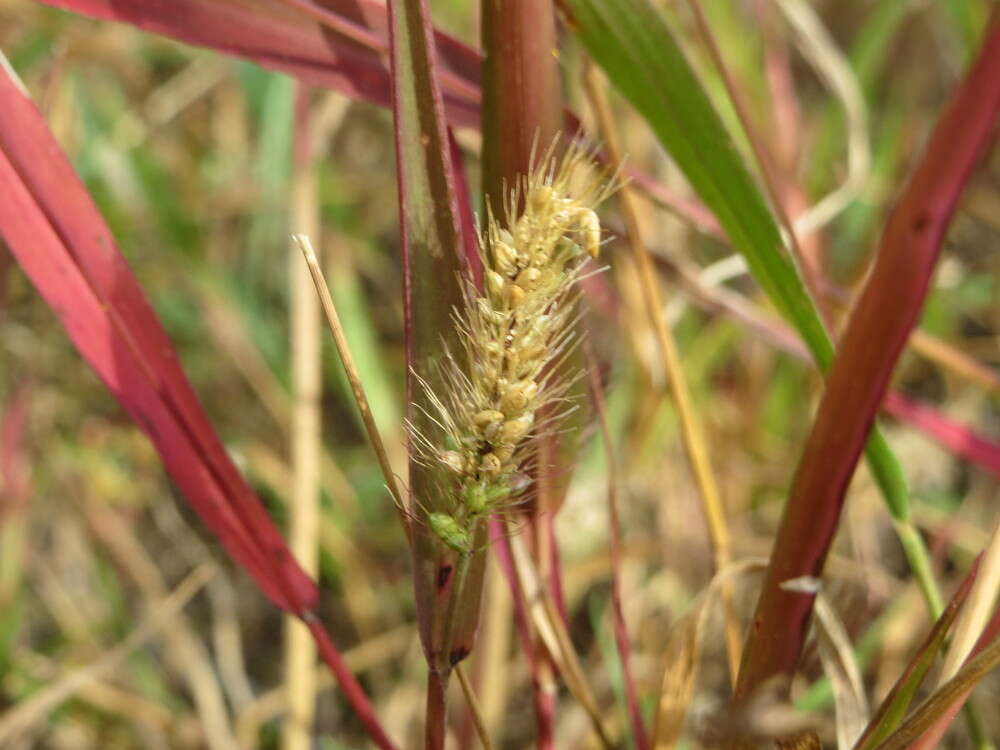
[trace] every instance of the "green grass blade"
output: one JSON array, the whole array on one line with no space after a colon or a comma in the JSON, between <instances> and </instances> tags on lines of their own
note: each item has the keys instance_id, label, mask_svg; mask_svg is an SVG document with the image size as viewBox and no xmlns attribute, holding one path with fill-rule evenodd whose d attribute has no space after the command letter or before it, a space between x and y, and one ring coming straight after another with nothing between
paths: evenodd
<instances>
[{"instance_id":1,"label":"green grass blade","mask_svg":"<svg viewBox=\"0 0 1000 750\"><path fill-rule=\"evenodd\" d=\"M855 744L855 750L872 750L900 725L925 677L943 646L948 632L971 587L977 569L975 566L960 587L943 613L916 652L914 656L876 712L865 731Z\"/></svg>"},{"instance_id":2,"label":"green grass blade","mask_svg":"<svg viewBox=\"0 0 1000 750\"><path fill-rule=\"evenodd\" d=\"M441 94L435 74L435 53L426 0L394 0L388 3L393 87L393 102L405 289L404 308L407 346L409 422L431 445L445 445L444 429L432 416L437 412L429 394L444 395L448 387L440 362L446 351L460 352L452 311L463 302L459 274L464 272L465 249ZM478 614L484 567L481 563L482 551L475 553L474 565L446 549L427 529L425 514L451 511L451 499L444 490L451 482L440 465L432 465L410 458L411 511L418 522L413 524L413 554L418 627L433 677L438 680L434 711L428 708L428 739L433 731L443 731L443 684L453 664L468 654ZM462 638L455 639L454 614L463 619Z\"/></svg>"},{"instance_id":3,"label":"green grass blade","mask_svg":"<svg viewBox=\"0 0 1000 750\"><path fill-rule=\"evenodd\" d=\"M798 331L822 372L828 371L836 353L817 310L784 246L776 220L704 90L658 11L646 0L622 0L613 4L602 0L564 0L573 25L591 56L605 71L612 82L646 120L700 198L715 215L736 250L742 254L756 279L778 310ZM910 524L908 493L903 469L880 431L874 425L866 447L868 461L891 515L896 521L908 557L934 615L939 614L941 606L924 546ZM826 553L824 539L839 521L840 505L837 499L827 508L817 508L817 518L830 529L801 541L795 552L804 560L822 560ZM797 655L797 647L789 642L788 649Z\"/></svg>"},{"instance_id":4,"label":"green grass blade","mask_svg":"<svg viewBox=\"0 0 1000 750\"><path fill-rule=\"evenodd\" d=\"M834 347L798 272L785 250L775 219L698 80L660 15L646 0L624 0L615 8L601 0L567 0L579 35L590 53L625 97L643 115L702 200L712 210L737 251L744 256L752 273L782 315L794 325L822 371L827 371L834 357ZM895 520L908 520L908 494L903 470L879 430L874 430L866 450L873 473Z\"/></svg>"},{"instance_id":5,"label":"green grass blade","mask_svg":"<svg viewBox=\"0 0 1000 750\"><path fill-rule=\"evenodd\" d=\"M623 0L614 4L599 0L568 0L579 36L593 58L647 122L705 204L712 210L737 251L745 256L750 270L781 313L794 324L823 370L831 363L834 351L817 312L795 268L784 252L779 229L763 197L695 75L658 12L645 0Z\"/></svg>"}]
</instances>

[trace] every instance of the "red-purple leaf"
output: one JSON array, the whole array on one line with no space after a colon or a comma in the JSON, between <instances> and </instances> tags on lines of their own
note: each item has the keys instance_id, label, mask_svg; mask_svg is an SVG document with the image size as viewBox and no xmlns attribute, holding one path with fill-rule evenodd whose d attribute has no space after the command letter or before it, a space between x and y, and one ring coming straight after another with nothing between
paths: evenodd
<instances>
[{"instance_id":1,"label":"red-purple leaf","mask_svg":"<svg viewBox=\"0 0 1000 750\"><path fill-rule=\"evenodd\" d=\"M390 84L387 64L388 42L385 4L367 0L39 0L41 2L95 18L129 23L141 29L257 62L264 67L293 75L310 84L344 92L348 96L386 106L390 104ZM478 92L479 56L474 50L440 31L434 37L440 53L445 106L452 124L478 127L479 115Z\"/></svg>"},{"instance_id":2,"label":"red-purple leaf","mask_svg":"<svg viewBox=\"0 0 1000 750\"><path fill-rule=\"evenodd\" d=\"M6 73L0 71L0 224L0 232L29 278L58 316L79 351L156 446L173 480L234 558L250 572L266 594L282 608L298 613L312 608L318 596L314 583L298 567L260 502L236 470L204 414L181 369L173 349L103 221L35 106Z\"/></svg>"},{"instance_id":3,"label":"red-purple leaf","mask_svg":"<svg viewBox=\"0 0 1000 750\"><path fill-rule=\"evenodd\" d=\"M888 392L883 403L883 409L890 414L927 434L954 454L991 472L1000 477L1000 447L978 435L969 428L948 419L935 409L912 401L896 392Z\"/></svg>"},{"instance_id":4,"label":"red-purple leaf","mask_svg":"<svg viewBox=\"0 0 1000 750\"><path fill-rule=\"evenodd\" d=\"M319 595L315 584L297 564L258 498L237 471L206 417L178 362L177 355L105 224L35 106L5 70L0 68L0 229L0 233L25 273L58 317L75 346L155 446L175 484L234 559L253 577L264 593L280 607L303 618L316 639L322 655L336 675L345 696L373 740L382 750L395 750L356 679L352 676L313 612Z\"/></svg>"},{"instance_id":5,"label":"red-purple leaf","mask_svg":"<svg viewBox=\"0 0 1000 750\"><path fill-rule=\"evenodd\" d=\"M1000 104L1000 23L991 27L979 57L954 95L886 227L872 274L851 316L837 356L829 372L826 389L795 476L750 634L736 694L744 697L774 674L791 675L799 658L815 595L784 589L783 582L807 576L819 576L839 521L844 495L887 388L889 378L920 311L954 207L976 163L991 142Z\"/></svg>"}]
</instances>

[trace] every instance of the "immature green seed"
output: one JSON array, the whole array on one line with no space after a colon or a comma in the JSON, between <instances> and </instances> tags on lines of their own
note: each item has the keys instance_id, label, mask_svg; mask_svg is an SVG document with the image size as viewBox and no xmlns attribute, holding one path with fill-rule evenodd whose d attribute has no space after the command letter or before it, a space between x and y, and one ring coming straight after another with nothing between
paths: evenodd
<instances>
[{"instance_id":1,"label":"immature green seed","mask_svg":"<svg viewBox=\"0 0 1000 750\"><path fill-rule=\"evenodd\" d=\"M470 513L477 515L483 514L487 510L489 503L489 499L486 489L482 483L477 482L467 487L465 491L465 504Z\"/></svg>"},{"instance_id":2,"label":"immature green seed","mask_svg":"<svg viewBox=\"0 0 1000 750\"><path fill-rule=\"evenodd\" d=\"M471 551L471 543L469 533L449 514L438 512L428 513L428 524L436 537L449 548L459 553L466 554Z\"/></svg>"}]
</instances>

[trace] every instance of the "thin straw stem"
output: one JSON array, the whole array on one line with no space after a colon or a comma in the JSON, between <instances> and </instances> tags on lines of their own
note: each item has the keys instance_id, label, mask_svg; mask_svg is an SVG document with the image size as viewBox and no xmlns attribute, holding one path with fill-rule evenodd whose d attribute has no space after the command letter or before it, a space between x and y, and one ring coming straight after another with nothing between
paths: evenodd
<instances>
[{"instance_id":1,"label":"thin straw stem","mask_svg":"<svg viewBox=\"0 0 1000 750\"><path fill-rule=\"evenodd\" d=\"M526 597L516 569L510 535L505 524L499 519L494 517L489 520L489 534L498 565L506 579L513 604L514 622L519 638L522 653L527 663L531 678L532 698L536 719L536 742L539 750L550 750L553 746L553 721L554 707L547 689L548 674L543 663L544 655L540 654L533 638Z\"/></svg>"},{"instance_id":2,"label":"thin straw stem","mask_svg":"<svg viewBox=\"0 0 1000 750\"><path fill-rule=\"evenodd\" d=\"M492 745L484 723L480 706L473 688L462 664L457 664L455 670L457 675L472 718L472 721L481 744L484 750L492 750Z\"/></svg>"},{"instance_id":3,"label":"thin straw stem","mask_svg":"<svg viewBox=\"0 0 1000 750\"><path fill-rule=\"evenodd\" d=\"M731 560L729 532L720 494L713 474L702 424L695 410L674 338L664 315L664 305L652 259L643 241L638 217L631 193L627 185L622 185L618 195L630 248L639 268L642 293L659 344L681 427L682 436L691 469L697 484L714 550L716 570L726 569ZM612 115L595 69L590 67L584 77L585 87L612 163L621 163L622 151ZM728 663L733 686L738 673L741 656L741 631L733 602L732 589L727 587L721 595L725 614Z\"/></svg>"},{"instance_id":4,"label":"thin straw stem","mask_svg":"<svg viewBox=\"0 0 1000 750\"><path fill-rule=\"evenodd\" d=\"M538 570L521 540L514 536L510 545L514 570L524 591L529 612L541 642L557 666L569 690L584 709L602 747L613 748L603 717L592 689L587 680L565 627L544 587Z\"/></svg>"},{"instance_id":5,"label":"thin straw stem","mask_svg":"<svg viewBox=\"0 0 1000 750\"><path fill-rule=\"evenodd\" d=\"M292 237L302 252L313 280L330 331L333 337L364 424L388 488L394 500L407 540L410 541L410 526L406 514L404 498L390 464L385 447L377 427L357 369L352 356L337 312L324 276L317 259L315 251L308 236L297 234Z\"/></svg>"},{"instance_id":6,"label":"thin straw stem","mask_svg":"<svg viewBox=\"0 0 1000 750\"><path fill-rule=\"evenodd\" d=\"M308 270L299 253L290 247L291 307L291 336L292 406L290 444L292 464L292 487L289 505L289 547L303 570L314 577L318 569L319 502L321 439L320 394L321 390L320 325L319 305L310 280ZM308 750L312 743L316 688L315 675L316 649L310 633L295 616L286 616L284 679L288 710L282 733L282 750ZM295 152L291 207L294 231L316 236L319 228L315 173L309 147L309 88L298 84L295 111Z\"/></svg>"}]
</instances>

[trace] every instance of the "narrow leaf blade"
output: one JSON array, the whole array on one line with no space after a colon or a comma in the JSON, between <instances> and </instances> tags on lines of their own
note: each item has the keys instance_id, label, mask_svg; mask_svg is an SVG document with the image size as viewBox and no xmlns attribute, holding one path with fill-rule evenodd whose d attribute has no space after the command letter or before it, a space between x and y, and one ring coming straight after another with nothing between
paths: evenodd
<instances>
[{"instance_id":1,"label":"narrow leaf blade","mask_svg":"<svg viewBox=\"0 0 1000 750\"><path fill-rule=\"evenodd\" d=\"M1000 110L1000 89L994 84L1000 75L1000 24L991 29L982 52L939 121L926 150L888 222L872 273L844 332L840 352L829 372L826 388L795 476L756 614L741 676L740 690L743 695L776 673L790 674L796 665L812 607L813 595L783 589L783 581L820 575L836 527L845 492L888 385L889 379L920 312L940 252L942 240L966 181L991 140Z\"/></svg>"},{"instance_id":2,"label":"narrow leaf blade","mask_svg":"<svg viewBox=\"0 0 1000 750\"><path fill-rule=\"evenodd\" d=\"M872 718L864 732L854 745L855 750L872 750L898 726L905 716L913 699L943 646L948 632L968 594L976 575L977 567L974 567L954 595L943 613L929 633Z\"/></svg>"},{"instance_id":3,"label":"narrow leaf blade","mask_svg":"<svg viewBox=\"0 0 1000 750\"><path fill-rule=\"evenodd\" d=\"M39 0L43 3L95 18L129 23L141 29L256 62L265 67L293 75L310 84L340 91L351 97L384 106L390 105L390 83L386 57L388 38L385 4L369 0L174 0L167 2L149 2L145 0ZM454 38L437 31L435 39L441 51L446 107L452 123L468 126L478 126L478 53Z\"/></svg>"},{"instance_id":4,"label":"narrow leaf blade","mask_svg":"<svg viewBox=\"0 0 1000 750\"><path fill-rule=\"evenodd\" d=\"M103 221L35 106L6 71L0 70L0 194L0 231L22 268L62 322L73 343L154 444L174 482L233 557L253 576L264 592L281 608L300 613L313 607L318 596L314 583L297 565L262 505L234 466L205 415L178 362L177 355Z\"/></svg>"},{"instance_id":5,"label":"narrow leaf blade","mask_svg":"<svg viewBox=\"0 0 1000 750\"><path fill-rule=\"evenodd\" d=\"M434 445L445 445L441 426L429 416L436 412L429 394L443 395L447 386L441 364L444 353L460 351L452 312L462 304L461 277L467 270L461 213L454 186L455 173L446 128L431 26L425 0L392 0L389 4L393 104L405 289L404 303L407 347L409 420L413 429ZM475 554L462 590L465 605L457 609L473 619L461 629L470 641L450 643L443 621L449 607L458 562L428 530L421 520L426 512L452 510L441 490L449 484L441 468L410 458L410 491L414 502L413 553L418 625L431 670L444 676L469 650L478 614L484 568L482 551Z\"/></svg>"}]
</instances>

